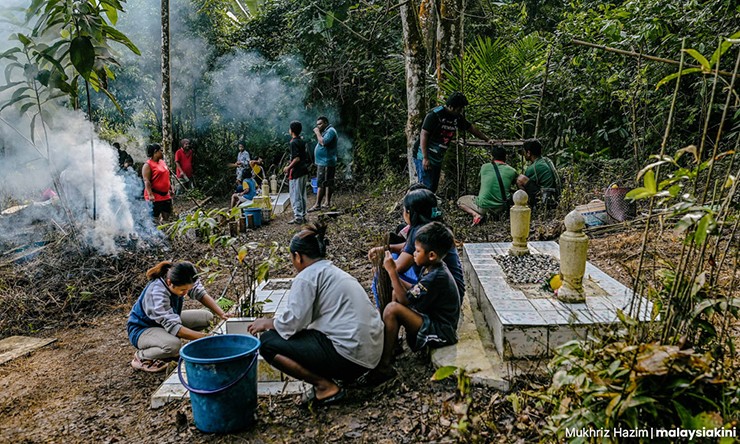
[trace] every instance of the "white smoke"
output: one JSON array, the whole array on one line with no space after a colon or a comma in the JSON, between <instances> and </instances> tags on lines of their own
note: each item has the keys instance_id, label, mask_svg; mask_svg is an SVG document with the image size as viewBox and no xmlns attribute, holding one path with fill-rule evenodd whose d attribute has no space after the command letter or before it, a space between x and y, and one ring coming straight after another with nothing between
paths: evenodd
<instances>
[{"instance_id":1,"label":"white smoke","mask_svg":"<svg viewBox=\"0 0 740 444\"><path fill-rule=\"evenodd\" d=\"M0 216L3 220L0 240L12 243L17 234L38 225L39 220L45 220L50 226L52 221L61 226L72 219L87 243L102 253L111 254L116 252L116 238L125 237L135 234L144 239L159 237L144 202L133 197L140 194L141 185L119 171L117 151L106 142L101 141L82 112L72 110L62 101L42 104L43 116L34 117L37 107L32 107L21 114L17 107L11 106L0 112L0 140L3 148L0 155L0 210L12 203L16 208L28 205L24 209ZM0 26L0 52L20 44L8 38L15 32L29 32L21 25L2 22ZM61 202L51 205L40 205L48 199L50 189L59 191L70 211L63 211ZM22 84L0 92L0 105L8 102ZM5 0L11 7L25 7L27 2L16 0ZM18 70L9 81L23 81L23 74ZM0 70L4 71L9 62L7 59L0 61ZM93 148L95 160L93 181Z\"/></svg>"}]
</instances>

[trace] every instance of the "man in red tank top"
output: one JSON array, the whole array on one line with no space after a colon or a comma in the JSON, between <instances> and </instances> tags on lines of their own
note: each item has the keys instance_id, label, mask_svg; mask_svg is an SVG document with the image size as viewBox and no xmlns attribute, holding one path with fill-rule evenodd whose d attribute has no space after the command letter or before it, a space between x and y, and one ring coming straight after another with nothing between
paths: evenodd
<instances>
[{"instance_id":1,"label":"man in red tank top","mask_svg":"<svg viewBox=\"0 0 740 444\"><path fill-rule=\"evenodd\" d=\"M152 213L155 221L159 221L160 217L164 222L168 221L172 211L172 198L170 192L170 173L163 158L163 152L160 144L151 144L147 146L147 155L149 159L144 164L142 168L142 175L145 187L144 194L145 200L153 203L153 208Z\"/></svg>"}]
</instances>

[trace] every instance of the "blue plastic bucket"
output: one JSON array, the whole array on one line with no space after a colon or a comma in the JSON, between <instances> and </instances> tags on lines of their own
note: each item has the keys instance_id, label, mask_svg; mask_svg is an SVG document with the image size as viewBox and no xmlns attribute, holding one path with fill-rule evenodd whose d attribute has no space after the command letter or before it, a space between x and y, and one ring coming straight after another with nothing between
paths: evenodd
<instances>
[{"instance_id":1,"label":"blue plastic bucket","mask_svg":"<svg viewBox=\"0 0 740 444\"><path fill-rule=\"evenodd\" d=\"M313 191L314 195L318 193L318 178L311 178L311 184Z\"/></svg>"},{"instance_id":2,"label":"blue plastic bucket","mask_svg":"<svg viewBox=\"0 0 740 444\"><path fill-rule=\"evenodd\" d=\"M208 336L186 344L180 351L180 361L178 365L178 375L183 386L189 390L195 426L200 430L207 433L228 433L245 429L253 423L257 406L257 360L260 341L251 335L226 335ZM185 361L187 383L183 378L181 361Z\"/></svg>"},{"instance_id":3,"label":"blue plastic bucket","mask_svg":"<svg viewBox=\"0 0 740 444\"><path fill-rule=\"evenodd\" d=\"M253 214L254 226L259 228L262 224L262 209L260 208L245 208L244 211L244 215Z\"/></svg>"}]
</instances>

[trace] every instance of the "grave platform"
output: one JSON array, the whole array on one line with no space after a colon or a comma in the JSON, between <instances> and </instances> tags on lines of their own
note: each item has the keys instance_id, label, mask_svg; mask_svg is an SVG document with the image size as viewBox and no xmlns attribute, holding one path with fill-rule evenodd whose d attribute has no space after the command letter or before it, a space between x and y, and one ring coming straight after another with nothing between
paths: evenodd
<instances>
[{"instance_id":1,"label":"grave platform","mask_svg":"<svg viewBox=\"0 0 740 444\"><path fill-rule=\"evenodd\" d=\"M299 394L308 390L309 386L300 381L294 380L268 364L260 355L258 358L257 385L258 396L274 396ZM256 292L256 299L262 306L263 317L271 317L282 312L287 301L287 297L292 278L269 280L260 284ZM152 396L150 404L152 408L159 408L174 400L189 399L189 391L181 385L176 367ZM213 331L218 334L237 333L244 334L252 318L232 318L218 324ZM183 375L187 381L187 375L183 364Z\"/></svg>"},{"instance_id":2,"label":"grave platform","mask_svg":"<svg viewBox=\"0 0 740 444\"><path fill-rule=\"evenodd\" d=\"M290 204L289 193L281 193L277 194L270 194L271 203L273 210L273 214L282 214Z\"/></svg>"},{"instance_id":3,"label":"grave platform","mask_svg":"<svg viewBox=\"0 0 740 444\"><path fill-rule=\"evenodd\" d=\"M508 254L511 243L472 243L463 245L462 262L469 296L476 299L491 334L496 351L506 360L522 358L543 358L551 355L554 349L571 340L584 336L589 329L619 325L618 310L628 314L633 310L633 317L641 322L650 322L653 309L652 303L639 296L592 264L587 262L584 283L586 303L564 303L558 300L555 295L539 288L539 284L520 285L510 284L495 257ZM531 254L548 254L559 260L559 245L555 242L528 242Z\"/></svg>"}]
</instances>

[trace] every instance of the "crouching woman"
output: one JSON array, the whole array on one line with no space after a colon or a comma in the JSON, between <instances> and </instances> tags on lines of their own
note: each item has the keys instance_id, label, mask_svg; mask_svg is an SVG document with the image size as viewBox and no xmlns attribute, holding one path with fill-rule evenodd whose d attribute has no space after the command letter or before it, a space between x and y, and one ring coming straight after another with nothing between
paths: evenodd
<instances>
[{"instance_id":1,"label":"crouching woman","mask_svg":"<svg viewBox=\"0 0 740 444\"><path fill-rule=\"evenodd\" d=\"M332 264L326 257L325 225L307 225L292 238L290 245L291 260L298 273L291 286L285 311L272 319L259 318L248 328L251 334L262 332L260 354L272 365L290 376L307 382L314 387L304 399L304 404L313 403L314 407L332 404L345 398L345 392L333 380L352 381L377 365L383 351L383 324L379 314L363 288L355 278Z\"/></svg>"},{"instance_id":2,"label":"crouching woman","mask_svg":"<svg viewBox=\"0 0 740 444\"><path fill-rule=\"evenodd\" d=\"M194 265L189 262L174 263L164 260L146 272L149 282L142 292L131 310L127 324L127 330L130 341L137 349L131 364L134 369L150 372L158 372L166 369L166 360L177 357L181 346L181 339L193 340L207 336L201 330L207 327L213 319L213 315L209 310L182 310L185 295L200 302L224 320L228 317L204 288L197 275Z\"/></svg>"}]
</instances>

